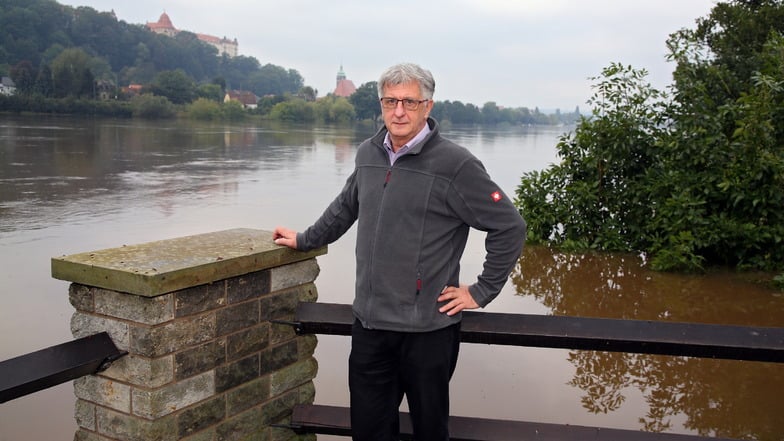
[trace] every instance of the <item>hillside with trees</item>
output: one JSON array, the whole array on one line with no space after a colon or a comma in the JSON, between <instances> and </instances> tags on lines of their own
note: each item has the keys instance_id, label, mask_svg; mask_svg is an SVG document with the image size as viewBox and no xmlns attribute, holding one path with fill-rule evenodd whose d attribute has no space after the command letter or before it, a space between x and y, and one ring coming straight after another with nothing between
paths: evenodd
<instances>
[{"instance_id":1,"label":"hillside with trees","mask_svg":"<svg viewBox=\"0 0 784 441\"><path fill-rule=\"evenodd\" d=\"M143 24L129 24L109 12L101 12L89 7L70 7L51 0L0 0L0 74L12 77L18 92L12 97L0 96L0 111L25 111L55 113L74 113L117 116L170 117L178 113L199 119L242 118L250 112L235 103L222 103L226 91L237 88L252 92L257 98L257 106L253 113L276 119L303 122L321 121L330 123L369 119L376 120L380 113L375 82L364 83L349 99L330 95L317 99L317 91L306 85L299 72L269 63L261 64L255 57L219 55L216 48L199 40L195 34L183 31L172 37L151 32ZM546 115L538 110L501 108L491 101L481 107L457 101L436 102L432 115L444 123L510 125L574 124L581 116L579 111ZM139 85L131 91L129 85Z\"/></svg>"},{"instance_id":2,"label":"hillside with trees","mask_svg":"<svg viewBox=\"0 0 784 441\"><path fill-rule=\"evenodd\" d=\"M784 5L781 0L739 0L717 3L708 16L697 20L697 28L675 31L667 41L671 61L675 63L674 81L667 93L652 88L646 80L646 70L612 63L595 80L592 117L581 122L573 133L563 136L557 146L560 163L545 170L523 174L516 202L529 224L528 240L574 250L588 249L643 253L653 268L664 270L701 271L713 266L780 272L784 267L784 74ZM774 279L784 287L784 273Z\"/></svg>"},{"instance_id":3,"label":"hillside with trees","mask_svg":"<svg viewBox=\"0 0 784 441\"><path fill-rule=\"evenodd\" d=\"M297 71L270 64L263 65L253 57L239 56L235 57L219 56L217 49L200 41L192 32L180 32L175 38L149 32L142 24L130 24L117 18L110 12L99 12L89 7L72 7L59 4L53 0L3 0L0 10L0 70L7 71L17 78L17 87L23 92L35 91L60 97L69 95L90 96L93 87L87 87L95 80L103 80L117 85L152 84L161 72L180 71L196 84L215 83L224 87L239 88L240 84L258 95L296 93L305 83ZM75 66L69 70L63 70L64 65Z\"/></svg>"}]
</instances>

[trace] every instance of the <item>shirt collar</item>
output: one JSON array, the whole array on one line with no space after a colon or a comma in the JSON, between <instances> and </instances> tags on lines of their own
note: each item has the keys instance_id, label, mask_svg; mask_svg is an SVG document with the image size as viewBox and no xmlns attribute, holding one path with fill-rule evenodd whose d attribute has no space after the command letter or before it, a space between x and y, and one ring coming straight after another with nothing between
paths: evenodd
<instances>
[{"instance_id":1,"label":"shirt collar","mask_svg":"<svg viewBox=\"0 0 784 441\"><path fill-rule=\"evenodd\" d=\"M400 156L404 154L410 150L413 146L419 143L426 138L431 131L431 128L427 122L417 135L404 145L396 152L393 151L389 132L385 133L384 145L388 152L393 154L396 156Z\"/></svg>"}]
</instances>

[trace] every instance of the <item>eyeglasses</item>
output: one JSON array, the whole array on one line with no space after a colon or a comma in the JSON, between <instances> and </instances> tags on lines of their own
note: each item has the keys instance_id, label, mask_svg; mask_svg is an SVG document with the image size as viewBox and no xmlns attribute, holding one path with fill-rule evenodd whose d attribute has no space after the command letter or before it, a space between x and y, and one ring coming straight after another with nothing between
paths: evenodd
<instances>
[{"instance_id":1,"label":"eyeglasses","mask_svg":"<svg viewBox=\"0 0 784 441\"><path fill-rule=\"evenodd\" d=\"M386 109L393 109L397 108L398 103L402 101L404 109L409 111L413 111L417 110L420 104L431 100L426 99L422 100L417 100L409 98L400 99L389 97L381 97L380 100L381 106Z\"/></svg>"}]
</instances>

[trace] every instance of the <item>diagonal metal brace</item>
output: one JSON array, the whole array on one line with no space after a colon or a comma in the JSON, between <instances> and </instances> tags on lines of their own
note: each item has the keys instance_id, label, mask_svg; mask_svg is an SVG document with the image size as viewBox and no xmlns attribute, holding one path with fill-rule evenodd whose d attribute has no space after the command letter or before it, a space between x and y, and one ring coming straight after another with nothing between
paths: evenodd
<instances>
[{"instance_id":1,"label":"diagonal metal brace","mask_svg":"<svg viewBox=\"0 0 784 441\"><path fill-rule=\"evenodd\" d=\"M110 355L106 357L97 369L95 373L102 372L109 368L116 361L124 356L128 354L128 351L118 350L118 352Z\"/></svg>"},{"instance_id":2,"label":"diagonal metal brace","mask_svg":"<svg viewBox=\"0 0 784 441\"><path fill-rule=\"evenodd\" d=\"M276 324L289 326L293 327L297 335L301 335L305 334L302 322L298 321L282 320L274 319L269 322Z\"/></svg>"}]
</instances>

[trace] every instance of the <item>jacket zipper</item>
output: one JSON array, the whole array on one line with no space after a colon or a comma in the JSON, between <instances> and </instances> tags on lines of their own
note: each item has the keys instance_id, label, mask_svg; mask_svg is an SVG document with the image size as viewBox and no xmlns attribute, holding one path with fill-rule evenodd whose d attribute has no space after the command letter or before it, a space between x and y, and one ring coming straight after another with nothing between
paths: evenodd
<instances>
[{"instance_id":1,"label":"jacket zipper","mask_svg":"<svg viewBox=\"0 0 784 441\"><path fill-rule=\"evenodd\" d=\"M418 268L417 271L416 289L416 293L417 297L420 294L422 287L422 285L421 268Z\"/></svg>"},{"instance_id":2,"label":"jacket zipper","mask_svg":"<svg viewBox=\"0 0 784 441\"><path fill-rule=\"evenodd\" d=\"M372 312L370 312L367 318L367 325L372 329L372 323L375 319L372 313L373 309L371 306L375 297L372 295L368 301L368 310ZM383 187L385 189L391 178L392 169L391 166L387 170L384 180ZM371 258L375 257L375 249L371 253ZM371 293L372 291L372 273L370 278L371 282ZM382 196L382 202L380 207L383 207L383 193ZM376 229L379 227L376 225ZM375 243L373 247L375 248ZM370 266L372 269L372 264Z\"/></svg>"}]
</instances>

